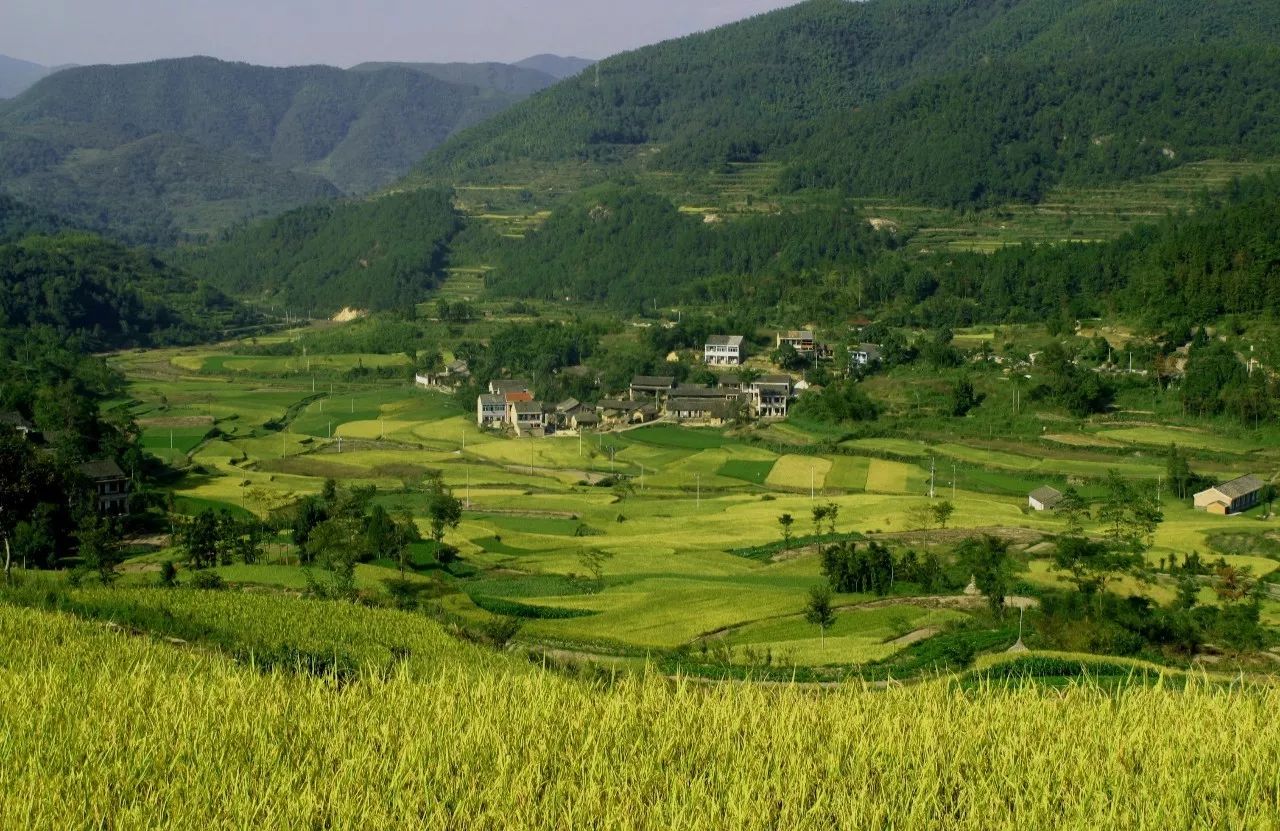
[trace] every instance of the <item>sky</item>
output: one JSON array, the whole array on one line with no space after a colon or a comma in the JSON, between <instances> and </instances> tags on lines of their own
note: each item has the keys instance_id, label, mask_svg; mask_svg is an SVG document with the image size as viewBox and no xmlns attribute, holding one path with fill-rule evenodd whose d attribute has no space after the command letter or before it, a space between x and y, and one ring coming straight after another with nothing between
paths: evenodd
<instances>
[{"instance_id":1,"label":"sky","mask_svg":"<svg viewBox=\"0 0 1280 831\"><path fill-rule=\"evenodd\" d=\"M0 0L0 54L46 65L124 63L197 54L274 66L320 63L347 67L364 61L514 61L543 52L594 59L790 5L798 0L526 0L85 0Z\"/></svg>"}]
</instances>

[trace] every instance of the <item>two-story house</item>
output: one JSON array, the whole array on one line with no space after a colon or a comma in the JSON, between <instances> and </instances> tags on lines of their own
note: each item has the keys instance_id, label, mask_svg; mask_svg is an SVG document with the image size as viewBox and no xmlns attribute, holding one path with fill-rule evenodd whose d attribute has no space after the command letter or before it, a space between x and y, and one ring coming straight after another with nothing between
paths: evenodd
<instances>
[{"instance_id":1,"label":"two-story house","mask_svg":"<svg viewBox=\"0 0 1280 831\"><path fill-rule=\"evenodd\" d=\"M92 484L96 493L96 505L99 513L113 515L121 515L129 513L129 485L128 478L115 461L110 459L86 462L80 466L80 471Z\"/></svg>"},{"instance_id":2,"label":"two-story house","mask_svg":"<svg viewBox=\"0 0 1280 831\"><path fill-rule=\"evenodd\" d=\"M713 366L740 366L745 358L743 336L713 335L708 338L704 346L704 363Z\"/></svg>"},{"instance_id":3,"label":"two-story house","mask_svg":"<svg viewBox=\"0 0 1280 831\"><path fill-rule=\"evenodd\" d=\"M789 410L789 404L794 392L793 379L788 375L767 375L759 378L750 384L748 391L752 412L758 418L766 419L785 418Z\"/></svg>"},{"instance_id":4,"label":"two-story house","mask_svg":"<svg viewBox=\"0 0 1280 831\"><path fill-rule=\"evenodd\" d=\"M807 330L794 330L777 334L776 340L778 349L785 345L790 345L801 355L811 357L815 354L817 346L814 332Z\"/></svg>"}]
</instances>

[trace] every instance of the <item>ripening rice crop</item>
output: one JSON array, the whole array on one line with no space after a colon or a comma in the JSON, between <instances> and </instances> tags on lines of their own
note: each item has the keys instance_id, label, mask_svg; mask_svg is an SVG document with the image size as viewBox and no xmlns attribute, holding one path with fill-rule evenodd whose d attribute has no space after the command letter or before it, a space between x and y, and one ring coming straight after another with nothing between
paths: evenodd
<instances>
[{"instance_id":1,"label":"ripening rice crop","mask_svg":"<svg viewBox=\"0 0 1280 831\"><path fill-rule=\"evenodd\" d=\"M418 659L345 679L252 665L204 646L171 644L56 613L0 608L0 828L232 829L283 828L1021 829L1182 828L1266 829L1280 826L1280 692L1268 687L1138 687L1110 694L1084 686L1058 690L1029 687L968 692L943 682L886 690L814 690L734 684L706 686L656 677L625 678L610 686L569 680L429 634L430 623L409 638L423 650ZM310 641L347 634L361 656L407 616L281 599L256 599L236 616L228 608L243 598L224 596L197 615L210 627L294 627ZM200 599L180 593L165 602L174 615Z\"/></svg>"}]
</instances>

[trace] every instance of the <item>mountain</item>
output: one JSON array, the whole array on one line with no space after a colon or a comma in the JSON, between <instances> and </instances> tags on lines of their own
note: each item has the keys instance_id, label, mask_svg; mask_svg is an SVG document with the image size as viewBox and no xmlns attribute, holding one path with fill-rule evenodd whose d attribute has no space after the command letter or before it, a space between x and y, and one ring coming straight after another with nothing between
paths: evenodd
<instances>
[{"instance_id":1,"label":"mountain","mask_svg":"<svg viewBox=\"0 0 1280 831\"><path fill-rule=\"evenodd\" d=\"M163 263L144 251L134 250L89 233L65 231L57 234L35 233L0 243L0 329L21 332L48 326L62 337L80 339L87 350L199 342L214 339L226 328L254 323L257 316L220 292Z\"/></svg>"},{"instance_id":2,"label":"mountain","mask_svg":"<svg viewBox=\"0 0 1280 831\"><path fill-rule=\"evenodd\" d=\"M536 71L560 80L574 76L596 63L594 60L572 57L566 57L550 54L539 54L517 62L514 66Z\"/></svg>"},{"instance_id":3,"label":"mountain","mask_svg":"<svg viewBox=\"0 0 1280 831\"><path fill-rule=\"evenodd\" d=\"M512 65L491 63L365 63L352 67L352 71L370 72L394 68L402 68L421 72L444 82L458 85L475 87L485 92L520 98L525 98L555 84L560 78L538 70Z\"/></svg>"},{"instance_id":4,"label":"mountain","mask_svg":"<svg viewBox=\"0 0 1280 831\"><path fill-rule=\"evenodd\" d=\"M0 54L0 99L12 98L22 93L43 78L59 70L61 68L52 68Z\"/></svg>"},{"instance_id":5,"label":"mountain","mask_svg":"<svg viewBox=\"0 0 1280 831\"><path fill-rule=\"evenodd\" d=\"M0 106L0 186L33 205L136 242L169 243L188 234L209 234L248 217L278 212L313 200L367 192L392 182L452 133L477 123L512 104L519 95L446 82L423 72L398 66L359 72L320 66L275 69L198 57L131 65L75 68L47 77L19 97Z\"/></svg>"},{"instance_id":6,"label":"mountain","mask_svg":"<svg viewBox=\"0 0 1280 831\"><path fill-rule=\"evenodd\" d=\"M977 180L958 201L977 205L1002 192L1033 197L1048 183L1082 174L1106 181L1219 153L1272 153L1279 81L1251 68L1274 61L1280 18L1265 0L1136 0L1122 4L1106 0L813 0L714 30L615 56L445 143L417 169L426 180L500 178L503 167L534 161L640 165L672 170L709 170L733 161L771 160L798 166L791 185L804 185L814 150L834 174L820 185L840 184L855 194L895 195L955 202L954 186L938 195L912 183L929 177L933 150L959 127L965 134L945 156L967 155ZM1031 185L1002 188L992 179L1011 167ZM866 176L861 169L887 166L903 178ZM1243 125L1247 134L1234 138L1213 123ZM903 140L914 146L906 163L895 155ZM1134 164L1132 143L1143 142L1145 160ZM855 157L870 146L875 158L862 164ZM1183 124L1185 112L1211 123ZM1239 103L1251 107L1246 118L1231 108ZM1040 83L1049 82L1053 94L1039 94Z\"/></svg>"},{"instance_id":7,"label":"mountain","mask_svg":"<svg viewBox=\"0 0 1280 831\"><path fill-rule=\"evenodd\" d=\"M228 292L255 300L327 312L350 306L367 309L407 308L418 302L443 279L450 241L461 228L461 220L453 208L451 191L422 189L371 200L312 205L226 233L220 241L208 247L184 249L176 253L176 261L191 273Z\"/></svg>"}]
</instances>

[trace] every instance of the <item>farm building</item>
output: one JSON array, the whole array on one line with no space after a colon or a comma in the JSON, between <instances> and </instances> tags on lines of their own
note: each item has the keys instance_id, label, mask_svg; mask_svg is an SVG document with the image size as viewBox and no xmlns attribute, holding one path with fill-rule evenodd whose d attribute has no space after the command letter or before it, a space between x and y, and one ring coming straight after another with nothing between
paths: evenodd
<instances>
[{"instance_id":1,"label":"farm building","mask_svg":"<svg viewBox=\"0 0 1280 831\"><path fill-rule=\"evenodd\" d=\"M128 480L125 474L114 460L107 459L84 463L80 467L80 471L95 487L97 499L97 508L100 513L117 515L129 513L129 493Z\"/></svg>"},{"instance_id":2,"label":"farm building","mask_svg":"<svg viewBox=\"0 0 1280 831\"><path fill-rule=\"evenodd\" d=\"M477 425L481 427L491 426L503 423L507 416L507 403L505 395L491 394L483 394L477 397Z\"/></svg>"},{"instance_id":3,"label":"farm building","mask_svg":"<svg viewBox=\"0 0 1280 831\"><path fill-rule=\"evenodd\" d=\"M779 333L776 338L777 348L788 345L794 348L800 355L813 356L817 347L815 333L809 330L795 330Z\"/></svg>"},{"instance_id":4,"label":"farm building","mask_svg":"<svg viewBox=\"0 0 1280 831\"><path fill-rule=\"evenodd\" d=\"M1032 510L1040 512L1053 510L1062 502L1064 495L1059 491L1051 487L1045 486L1031 492L1028 498L1028 505Z\"/></svg>"},{"instance_id":5,"label":"farm building","mask_svg":"<svg viewBox=\"0 0 1280 831\"><path fill-rule=\"evenodd\" d=\"M629 392L631 401L636 401L644 399L663 400L676 385L675 377L666 376L636 376L631 380Z\"/></svg>"},{"instance_id":6,"label":"farm building","mask_svg":"<svg viewBox=\"0 0 1280 831\"><path fill-rule=\"evenodd\" d=\"M593 412L584 409L577 412L570 416L569 422L571 427L580 431L588 429L594 429L600 425L600 418Z\"/></svg>"},{"instance_id":7,"label":"farm building","mask_svg":"<svg viewBox=\"0 0 1280 831\"><path fill-rule=\"evenodd\" d=\"M1195 509L1218 515L1230 515L1244 512L1259 504L1265 484L1261 479L1253 475L1246 475L1193 495Z\"/></svg>"},{"instance_id":8,"label":"farm building","mask_svg":"<svg viewBox=\"0 0 1280 831\"><path fill-rule=\"evenodd\" d=\"M744 359L744 336L713 335L709 337L704 346L704 361L707 365L718 366L738 366L742 364Z\"/></svg>"}]
</instances>

